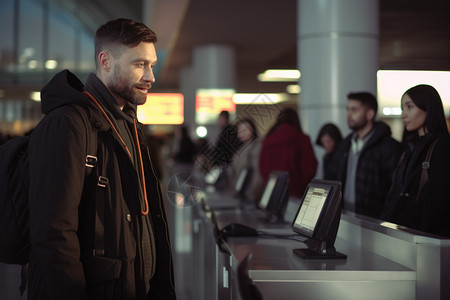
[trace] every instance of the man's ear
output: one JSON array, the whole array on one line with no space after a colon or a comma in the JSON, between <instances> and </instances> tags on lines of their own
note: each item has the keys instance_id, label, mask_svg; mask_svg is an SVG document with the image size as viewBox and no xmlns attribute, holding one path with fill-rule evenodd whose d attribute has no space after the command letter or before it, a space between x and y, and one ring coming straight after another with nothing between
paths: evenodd
<instances>
[{"instance_id":1,"label":"man's ear","mask_svg":"<svg viewBox=\"0 0 450 300\"><path fill-rule=\"evenodd\" d=\"M373 121L375 120L375 111L372 109L368 109L366 112L366 119Z\"/></svg>"},{"instance_id":2,"label":"man's ear","mask_svg":"<svg viewBox=\"0 0 450 300\"><path fill-rule=\"evenodd\" d=\"M108 52L104 51L103 51L99 53L99 58L98 56L99 62L99 64L102 70L108 72L111 70L112 64L112 57Z\"/></svg>"}]
</instances>

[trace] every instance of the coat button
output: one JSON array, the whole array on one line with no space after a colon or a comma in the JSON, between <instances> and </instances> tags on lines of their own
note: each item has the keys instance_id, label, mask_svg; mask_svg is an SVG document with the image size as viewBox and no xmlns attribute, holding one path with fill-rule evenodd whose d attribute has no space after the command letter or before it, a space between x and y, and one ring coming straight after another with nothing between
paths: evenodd
<instances>
[{"instance_id":1,"label":"coat button","mask_svg":"<svg viewBox=\"0 0 450 300\"><path fill-rule=\"evenodd\" d=\"M129 221L131 221L131 216L132 215L128 214L126 216L127 221L131 222Z\"/></svg>"},{"instance_id":2,"label":"coat button","mask_svg":"<svg viewBox=\"0 0 450 300\"><path fill-rule=\"evenodd\" d=\"M100 128L101 127L101 123L100 122L96 122L95 125L96 128Z\"/></svg>"}]
</instances>

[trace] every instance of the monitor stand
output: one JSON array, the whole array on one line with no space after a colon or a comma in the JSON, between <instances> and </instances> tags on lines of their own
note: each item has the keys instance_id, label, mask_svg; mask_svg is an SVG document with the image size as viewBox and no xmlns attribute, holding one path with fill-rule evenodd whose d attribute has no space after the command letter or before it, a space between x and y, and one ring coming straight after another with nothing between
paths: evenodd
<instances>
[{"instance_id":1,"label":"monitor stand","mask_svg":"<svg viewBox=\"0 0 450 300\"><path fill-rule=\"evenodd\" d=\"M347 255L339 252L335 251L334 246L333 249L328 249L326 254L320 254L316 252L306 248L304 249L293 249L293 253L299 256L304 259L347 259Z\"/></svg>"}]
</instances>

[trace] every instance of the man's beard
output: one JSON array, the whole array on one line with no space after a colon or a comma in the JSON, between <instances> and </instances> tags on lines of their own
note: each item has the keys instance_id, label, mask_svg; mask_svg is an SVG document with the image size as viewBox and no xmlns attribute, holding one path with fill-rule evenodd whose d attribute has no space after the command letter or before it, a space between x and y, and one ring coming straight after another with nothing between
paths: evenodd
<instances>
[{"instance_id":1,"label":"man's beard","mask_svg":"<svg viewBox=\"0 0 450 300\"><path fill-rule=\"evenodd\" d=\"M147 94L145 94L136 89L136 87L149 89L151 88L151 84L139 84L141 85L131 84L126 78L122 76L121 72L120 67L116 67L114 71L113 77L110 82L108 87L111 92L123 98L128 102L133 104L140 105L145 103L147 99Z\"/></svg>"},{"instance_id":2,"label":"man's beard","mask_svg":"<svg viewBox=\"0 0 450 300\"><path fill-rule=\"evenodd\" d=\"M350 126L349 124L349 128L353 130L353 131L357 131L363 128L367 125L368 121L366 118L362 118L364 119L357 121L359 122L356 122L352 125Z\"/></svg>"}]
</instances>

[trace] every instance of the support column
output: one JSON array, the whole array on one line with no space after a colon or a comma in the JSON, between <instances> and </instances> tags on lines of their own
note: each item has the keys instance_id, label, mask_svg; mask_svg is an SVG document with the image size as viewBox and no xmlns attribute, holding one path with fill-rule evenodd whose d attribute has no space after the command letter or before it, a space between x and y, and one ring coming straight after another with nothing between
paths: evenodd
<instances>
[{"instance_id":1,"label":"support column","mask_svg":"<svg viewBox=\"0 0 450 300\"><path fill-rule=\"evenodd\" d=\"M195 90L198 89L235 89L236 67L235 51L231 46L211 44L197 47L193 50L193 62L192 71ZM217 124L206 125L208 132L208 139L214 139L220 133Z\"/></svg>"},{"instance_id":2,"label":"support column","mask_svg":"<svg viewBox=\"0 0 450 300\"><path fill-rule=\"evenodd\" d=\"M206 45L198 47L193 50L193 64L195 80L197 84L198 88L221 88L226 89L235 87L235 79L236 75L235 64L235 53L232 47L225 45Z\"/></svg>"},{"instance_id":3,"label":"support column","mask_svg":"<svg viewBox=\"0 0 450 300\"><path fill-rule=\"evenodd\" d=\"M379 0L298 0L298 50L301 92L300 115L303 128L314 141L321 126L327 122L335 123L345 136L349 131L346 120L347 93L355 91L368 91L376 95L377 82L376 77L379 64L378 52L379 48Z\"/></svg>"}]
</instances>

